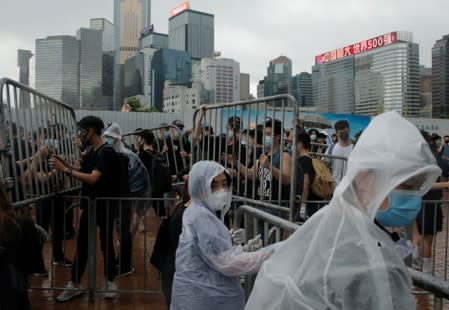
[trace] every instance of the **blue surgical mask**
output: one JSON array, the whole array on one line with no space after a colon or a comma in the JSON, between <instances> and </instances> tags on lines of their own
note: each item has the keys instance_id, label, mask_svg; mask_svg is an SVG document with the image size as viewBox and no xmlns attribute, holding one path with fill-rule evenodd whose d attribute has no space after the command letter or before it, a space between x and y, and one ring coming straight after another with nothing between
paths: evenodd
<instances>
[{"instance_id":1,"label":"blue surgical mask","mask_svg":"<svg viewBox=\"0 0 449 310\"><path fill-rule=\"evenodd\" d=\"M388 227L399 227L407 225L411 223L415 219L419 212L421 208L422 202L422 196L408 193L400 191L392 191L388 197L388 208L384 210L377 212L376 216L376 220L382 225Z\"/></svg>"},{"instance_id":2,"label":"blue surgical mask","mask_svg":"<svg viewBox=\"0 0 449 310\"><path fill-rule=\"evenodd\" d=\"M114 141L113 139L109 137L105 137L104 139L106 144L109 145L113 145Z\"/></svg>"},{"instance_id":3,"label":"blue surgical mask","mask_svg":"<svg viewBox=\"0 0 449 310\"><path fill-rule=\"evenodd\" d=\"M234 133L235 134L233 130L228 130L227 132L227 136L230 137L234 137Z\"/></svg>"}]
</instances>

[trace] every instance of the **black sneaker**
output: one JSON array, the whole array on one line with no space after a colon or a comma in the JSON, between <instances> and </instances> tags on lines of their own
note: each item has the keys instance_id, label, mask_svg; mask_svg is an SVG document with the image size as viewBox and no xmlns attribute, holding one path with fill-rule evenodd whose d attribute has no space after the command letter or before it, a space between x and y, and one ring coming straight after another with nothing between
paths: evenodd
<instances>
[{"instance_id":1,"label":"black sneaker","mask_svg":"<svg viewBox=\"0 0 449 310\"><path fill-rule=\"evenodd\" d=\"M35 273L34 274L35 277L46 278L48 277L48 271L44 269L44 270L39 271Z\"/></svg>"},{"instance_id":2,"label":"black sneaker","mask_svg":"<svg viewBox=\"0 0 449 310\"><path fill-rule=\"evenodd\" d=\"M65 258L59 259L61 260L54 259L53 262L53 266L71 267L72 267L73 263L72 261L64 257Z\"/></svg>"}]
</instances>

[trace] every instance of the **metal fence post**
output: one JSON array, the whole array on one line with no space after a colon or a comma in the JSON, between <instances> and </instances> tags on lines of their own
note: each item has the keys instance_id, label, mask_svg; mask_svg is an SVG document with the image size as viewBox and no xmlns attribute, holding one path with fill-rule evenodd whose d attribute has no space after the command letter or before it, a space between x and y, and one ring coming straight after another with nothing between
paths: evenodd
<instances>
[{"instance_id":1,"label":"metal fence post","mask_svg":"<svg viewBox=\"0 0 449 310\"><path fill-rule=\"evenodd\" d=\"M92 201L90 198L88 201L88 263L88 286L89 302L94 302L94 296L96 284L96 217L96 200Z\"/></svg>"}]
</instances>

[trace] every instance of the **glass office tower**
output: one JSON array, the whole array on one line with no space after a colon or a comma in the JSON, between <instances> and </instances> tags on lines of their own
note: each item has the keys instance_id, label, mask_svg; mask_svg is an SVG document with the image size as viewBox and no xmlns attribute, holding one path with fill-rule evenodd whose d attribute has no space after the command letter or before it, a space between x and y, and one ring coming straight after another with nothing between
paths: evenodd
<instances>
[{"instance_id":1,"label":"glass office tower","mask_svg":"<svg viewBox=\"0 0 449 310\"><path fill-rule=\"evenodd\" d=\"M50 36L44 39L36 39L36 64L35 73L36 89L51 97L61 101L75 108L79 107L79 96L78 88L80 49L80 41L73 36L62 36Z\"/></svg>"}]
</instances>

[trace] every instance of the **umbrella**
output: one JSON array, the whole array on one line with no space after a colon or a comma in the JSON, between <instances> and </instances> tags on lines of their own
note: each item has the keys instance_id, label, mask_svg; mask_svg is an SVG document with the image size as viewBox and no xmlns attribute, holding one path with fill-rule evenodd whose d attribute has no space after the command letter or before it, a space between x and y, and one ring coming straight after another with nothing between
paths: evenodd
<instances>
[{"instance_id":1,"label":"umbrella","mask_svg":"<svg viewBox=\"0 0 449 310\"><path fill-rule=\"evenodd\" d=\"M320 129L332 128L332 126L327 120L322 117L318 115L305 115L301 118L303 122L303 126L309 128L322 128Z\"/></svg>"}]
</instances>

